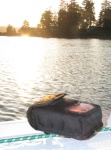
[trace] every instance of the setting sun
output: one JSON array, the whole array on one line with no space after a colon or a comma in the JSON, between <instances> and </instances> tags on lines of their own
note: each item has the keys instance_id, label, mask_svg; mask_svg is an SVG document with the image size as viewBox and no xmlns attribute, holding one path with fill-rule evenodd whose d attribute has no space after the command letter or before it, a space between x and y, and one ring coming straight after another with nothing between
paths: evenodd
<instances>
[{"instance_id":1,"label":"setting sun","mask_svg":"<svg viewBox=\"0 0 111 150\"><path fill-rule=\"evenodd\" d=\"M39 1L40 0L0 0L0 3L2 7L0 9L0 26L6 25L6 27L9 23L10 24L14 26L18 26L20 27L25 19L29 21L30 25L30 26L34 26L35 27L39 23L41 15L44 11L46 9L50 7L50 8L53 7L53 10L57 8L59 5L59 0L56 0L55 2L51 0L46 0L48 1L43 0Z\"/></svg>"},{"instance_id":2,"label":"setting sun","mask_svg":"<svg viewBox=\"0 0 111 150\"><path fill-rule=\"evenodd\" d=\"M24 20L27 19L25 20L29 21L29 25L32 27L36 27L37 25L40 21L41 15L46 9L51 8L51 10L57 10L59 6L60 2L60 0L40 0L42 1L36 0L0 0L1 7L0 10L0 26L8 26L6 25L11 24L13 26L18 27L22 26ZM99 1L93 0L95 7L96 17L98 17L100 9L101 9L101 3L104 1L102 0ZM75 0L80 4L82 4L83 0ZM65 0L68 1L70 0Z\"/></svg>"},{"instance_id":3,"label":"setting sun","mask_svg":"<svg viewBox=\"0 0 111 150\"><path fill-rule=\"evenodd\" d=\"M16 0L17 1L13 0L0 0L0 4L2 4L2 6L0 10L0 23L1 25L5 25L12 24L14 26L21 26L23 21L26 19L30 22L30 26L36 26L40 19L41 15L42 12L47 8L51 6L56 6L54 5L57 4L58 6L59 2L59 0L58 1L58 4L57 3L57 0L56 1L56 3L51 0L46 0L48 1L42 0L41 1L35 0L18 0L20 1Z\"/></svg>"}]
</instances>

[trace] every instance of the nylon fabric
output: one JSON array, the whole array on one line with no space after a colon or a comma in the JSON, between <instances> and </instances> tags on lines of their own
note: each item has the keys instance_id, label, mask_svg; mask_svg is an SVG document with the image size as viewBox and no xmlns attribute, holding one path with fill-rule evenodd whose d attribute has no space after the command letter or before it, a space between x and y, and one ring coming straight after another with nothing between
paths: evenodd
<instances>
[{"instance_id":1,"label":"nylon fabric","mask_svg":"<svg viewBox=\"0 0 111 150\"><path fill-rule=\"evenodd\" d=\"M88 104L90 103L69 99L66 99L62 97L60 100L60 97L56 104L51 101L51 102L44 105L42 102L43 105L33 104L28 108L27 113L27 118L29 123L34 129L43 131L46 133L52 133L62 135L68 137L74 138L79 140L83 140L88 138L94 135L95 131L99 129L103 126L102 119L102 114L100 106L95 104L89 104L94 108L90 110L82 113L69 111L68 107L69 108L73 106L78 106L82 103ZM51 103L53 103L54 104L52 106Z\"/></svg>"}]
</instances>

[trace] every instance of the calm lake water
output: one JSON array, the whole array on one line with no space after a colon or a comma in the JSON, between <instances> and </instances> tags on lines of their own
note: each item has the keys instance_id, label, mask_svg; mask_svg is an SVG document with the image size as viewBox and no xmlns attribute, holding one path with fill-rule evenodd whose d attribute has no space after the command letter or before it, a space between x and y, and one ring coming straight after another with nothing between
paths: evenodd
<instances>
[{"instance_id":1,"label":"calm lake water","mask_svg":"<svg viewBox=\"0 0 111 150\"><path fill-rule=\"evenodd\" d=\"M101 105L102 109L106 109L111 110L111 40L87 39L68 39L44 38L22 37L0 37L0 121L6 121L11 120L22 119L26 117L26 111L29 106L34 102L47 95L55 93L66 92L68 97L79 100L84 101L92 102Z\"/></svg>"}]
</instances>

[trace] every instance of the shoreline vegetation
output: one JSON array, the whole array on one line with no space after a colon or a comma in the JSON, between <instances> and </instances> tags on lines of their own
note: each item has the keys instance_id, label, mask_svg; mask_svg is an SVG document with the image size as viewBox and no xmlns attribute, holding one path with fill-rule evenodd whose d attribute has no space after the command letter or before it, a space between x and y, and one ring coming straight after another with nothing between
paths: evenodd
<instances>
[{"instance_id":1,"label":"shoreline vegetation","mask_svg":"<svg viewBox=\"0 0 111 150\"><path fill-rule=\"evenodd\" d=\"M3 32L0 32L0 36L10 36L8 37L15 36L24 36L35 37L50 38L62 38L75 39L79 38L83 39L90 38L105 39L111 39L111 28L109 29L107 29L107 28L103 30L103 28L99 28L95 27L89 30L80 30L82 29L76 30L77 31L71 33L71 35L64 35L60 34L58 30L57 31L48 33L47 30L39 30L41 31L37 30L36 32L36 27L34 33L33 31L32 33L31 30L34 30L34 29L30 28L30 31L29 31L26 33L21 33L23 34L17 33L10 33L10 34L6 32L2 33Z\"/></svg>"},{"instance_id":2,"label":"shoreline vegetation","mask_svg":"<svg viewBox=\"0 0 111 150\"><path fill-rule=\"evenodd\" d=\"M65 0L60 0L60 4L58 12L53 12L50 8L44 11L42 15L41 16L40 23L36 25L38 26L36 27L30 27L28 20L24 20L23 25L16 31L15 27L9 24L6 29L6 32L2 33L1 31L0 36L22 36L24 35L32 37L59 38L92 38L107 39L111 39L111 2L108 0L104 0L102 4L101 5L101 9L99 15L99 17L96 21L95 16L95 9L94 5L93 0L83 0L82 6L79 5L76 1L77 0L70 0L68 4Z\"/></svg>"},{"instance_id":3,"label":"shoreline vegetation","mask_svg":"<svg viewBox=\"0 0 111 150\"><path fill-rule=\"evenodd\" d=\"M31 28L26 32L22 33L22 34L17 32L13 33L9 33L5 32L4 33L0 32L0 36L23 36L36 37L51 38L66 38L71 39L82 38L80 39L84 38L83 39L87 38L91 38L106 39L111 39L111 28L95 27L90 28L92 29L85 30L79 29L75 31L73 31L70 35L68 34L69 35L64 35L60 34L60 31L56 30L48 32L46 31L48 30L40 29L33 28L29 27Z\"/></svg>"}]
</instances>

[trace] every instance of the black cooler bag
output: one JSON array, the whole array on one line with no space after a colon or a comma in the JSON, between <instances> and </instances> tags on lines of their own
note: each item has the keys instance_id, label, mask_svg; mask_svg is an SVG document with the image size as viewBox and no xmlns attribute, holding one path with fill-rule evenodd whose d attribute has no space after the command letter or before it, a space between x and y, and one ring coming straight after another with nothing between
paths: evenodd
<instances>
[{"instance_id":1,"label":"black cooler bag","mask_svg":"<svg viewBox=\"0 0 111 150\"><path fill-rule=\"evenodd\" d=\"M65 135L63 136L68 137L74 138L80 140L86 139L92 136L95 132L97 130L103 126L102 119L102 114L100 106L95 104L84 102L79 101L70 99L65 99L64 96L66 94L62 93L64 94L51 95L47 96L38 102L37 102L29 107L27 111L27 118L30 125L36 130L40 130L46 133L53 133L61 135Z\"/></svg>"}]
</instances>

